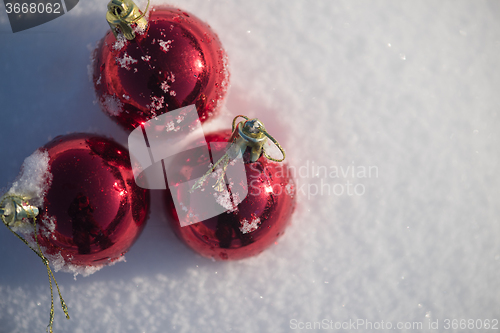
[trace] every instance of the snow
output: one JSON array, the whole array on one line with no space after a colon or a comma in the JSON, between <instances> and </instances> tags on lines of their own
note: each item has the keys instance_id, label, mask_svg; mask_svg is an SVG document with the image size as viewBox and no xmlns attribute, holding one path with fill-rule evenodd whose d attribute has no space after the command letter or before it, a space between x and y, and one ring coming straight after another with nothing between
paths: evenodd
<instances>
[{"instance_id":1,"label":"snow","mask_svg":"<svg viewBox=\"0 0 500 333\"><path fill-rule=\"evenodd\" d=\"M129 55L128 55L126 51L123 55L123 58L116 58L117 62L118 63L119 63L121 67L126 69L129 70L130 70L130 65L139 62L135 59L134 59Z\"/></svg>"},{"instance_id":2,"label":"snow","mask_svg":"<svg viewBox=\"0 0 500 333\"><path fill-rule=\"evenodd\" d=\"M143 234L127 254L127 260L75 281L72 274L55 273L72 318L68 321L56 306L54 332L290 332L297 325L325 320L339 323L362 320L374 323L422 322L424 330L376 330L381 331L429 331L428 324L438 321L442 332L446 319L500 319L500 242L499 122L500 50L500 3L492 1L337 1L227 1L186 0L173 3L207 21L218 34L228 54L231 79L226 103L219 118L203 126L205 131L229 127L234 115L257 116L288 153L285 161L297 169L309 165L309 177L297 176L295 186L298 203L291 225L279 242L255 258L234 262L214 262L198 256L177 240L168 224L160 191L152 191L151 214ZM0 185L9 190L25 158L55 136L69 132L98 132L126 144L128 135L95 105L93 87L87 78L90 49L110 29L104 16L105 2L82 1L69 13L38 27L12 35L3 5L0 1L0 37L3 47L0 56L0 103L2 110ZM48 323L50 300L46 271L40 260L5 228L0 229L0 327L2 332L42 332ZM377 177L352 177L352 166L367 168L377 166ZM329 173L312 176L316 166L326 166ZM331 166L338 171L338 177L330 177ZM363 326L349 331L368 331Z\"/></svg>"},{"instance_id":3,"label":"snow","mask_svg":"<svg viewBox=\"0 0 500 333\"><path fill-rule=\"evenodd\" d=\"M122 103L117 97L110 95L105 95L98 101L102 102L103 110L104 108L109 114L113 116L117 116L122 112L122 108L123 104Z\"/></svg>"},{"instance_id":4,"label":"snow","mask_svg":"<svg viewBox=\"0 0 500 333\"><path fill-rule=\"evenodd\" d=\"M161 40L158 40L159 44L161 47L163 52L167 53L172 45L173 40L169 40L165 41Z\"/></svg>"},{"instance_id":5,"label":"snow","mask_svg":"<svg viewBox=\"0 0 500 333\"><path fill-rule=\"evenodd\" d=\"M55 272L59 272L59 271L68 273L73 274L75 281L78 275L83 275L81 276L86 277L99 271L104 267L108 267L120 262L126 262L125 255L110 261L106 264L102 264L90 266L75 265L67 261L66 262L60 252L55 254L50 254L45 256L49 261Z\"/></svg>"},{"instance_id":6,"label":"snow","mask_svg":"<svg viewBox=\"0 0 500 333\"><path fill-rule=\"evenodd\" d=\"M220 192L219 191L215 191L214 190L213 195L217 203L221 206L225 208L227 212L235 212L239 211L237 205L233 204L230 194L227 190L224 190ZM235 202L240 202L242 201L236 199Z\"/></svg>"},{"instance_id":7,"label":"snow","mask_svg":"<svg viewBox=\"0 0 500 333\"><path fill-rule=\"evenodd\" d=\"M49 169L49 155L47 151L42 149L38 149L25 159L21 167L19 174L6 194L26 197L30 200L30 204L34 206L41 206L52 181L52 175Z\"/></svg>"},{"instance_id":8,"label":"snow","mask_svg":"<svg viewBox=\"0 0 500 333\"><path fill-rule=\"evenodd\" d=\"M241 224L239 228L242 233L244 234L255 231L258 227L260 224L260 218L256 217L258 218L253 219L250 221L248 221L247 219L243 219L240 221L240 225Z\"/></svg>"},{"instance_id":9,"label":"snow","mask_svg":"<svg viewBox=\"0 0 500 333\"><path fill-rule=\"evenodd\" d=\"M164 96L159 97L161 98L154 96L150 96L152 102L149 104L151 111L155 114L156 114L155 111L157 111L163 108L164 106ZM168 105L169 104L165 105L168 106Z\"/></svg>"},{"instance_id":10,"label":"snow","mask_svg":"<svg viewBox=\"0 0 500 333\"><path fill-rule=\"evenodd\" d=\"M116 50L120 50L126 45L127 41L126 37L122 34L118 34L117 33L116 40L113 44L113 49Z\"/></svg>"}]
</instances>

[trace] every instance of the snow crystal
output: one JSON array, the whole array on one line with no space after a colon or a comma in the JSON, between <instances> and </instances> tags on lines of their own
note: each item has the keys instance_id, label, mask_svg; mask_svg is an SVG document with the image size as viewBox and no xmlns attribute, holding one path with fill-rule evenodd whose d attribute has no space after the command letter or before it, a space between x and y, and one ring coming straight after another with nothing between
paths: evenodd
<instances>
[{"instance_id":1,"label":"snow crystal","mask_svg":"<svg viewBox=\"0 0 500 333\"><path fill-rule=\"evenodd\" d=\"M164 100L164 96L159 97L153 96L151 96L152 103L151 101L150 106L150 107L152 111L159 110L162 108L163 108Z\"/></svg>"},{"instance_id":2,"label":"snow crystal","mask_svg":"<svg viewBox=\"0 0 500 333\"><path fill-rule=\"evenodd\" d=\"M161 89L166 93L168 92L171 87L168 83L170 82L171 83L175 82L175 76L173 73L169 73L171 74L167 76L166 80L161 83ZM176 92L171 90L169 94L172 96L176 96Z\"/></svg>"},{"instance_id":3,"label":"snow crystal","mask_svg":"<svg viewBox=\"0 0 500 333\"><path fill-rule=\"evenodd\" d=\"M51 238L55 240L56 239L55 232L54 234L56 227L56 218L53 216L45 216L41 224L36 224L43 227L40 228L40 233L47 238Z\"/></svg>"},{"instance_id":4,"label":"snow crystal","mask_svg":"<svg viewBox=\"0 0 500 333\"><path fill-rule=\"evenodd\" d=\"M168 81L167 80L161 83L161 88L165 93L169 91L167 90L171 87L168 85Z\"/></svg>"},{"instance_id":5,"label":"snow crystal","mask_svg":"<svg viewBox=\"0 0 500 333\"><path fill-rule=\"evenodd\" d=\"M166 126L166 131L169 132L175 130L175 126L173 121L171 121L167 123Z\"/></svg>"},{"instance_id":6,"label":"snow crystal","mask_svg":"<svg viewBox=\"0 0 500 333\"><path fill-rule=\"evenodd\" d=\"M240 223L241 224L239 230L244 234L255 231L261 223L260 218L256 217L258 218L252 219L254 220L249 221L246 219L241 220Z\"/></svg>"},{"instance_id":7,"label":"snow crystal","mask_svg":"<svg viewBox=\"0 0 500 333\"><path fill-rule=\"evenodd\" d=\"M223 95L226 93L229 87L229 80L230 76L229 69L229 62L227 54L222 50L221 51L223 52L222 61L222 70L223 78L220 86L221 90L220 94ZM216 103L214 109L217 110L221 108L224 104L225 100L224 98L220 98L215 101L217 102Z\"/></svg>"},{"instance_id":8,"label":"snow crystal","mask_svg":"<svg viewBox=\"0 0 500 333\"><path fill-rule=\"evenodd\" d=\"M237 212L238 210L239 197L237 193L232 195L232 199L231 201L231 196L229 192L225 190L221 192L214 191L213 195L217 203L226 209L227 212ZM212 173L212 179L218 172L216 171ZM217 169L220 170L222 169Z\"/></svg>"},{"instance_id":9,"label":"snow crystal","mask_svg":"<svg viewBox=\"0 0 500 333\"><path fill-rule=\"evenodd\" d=\"M91 63L87 65L87 73L89 81L90 82L94 81L93 80L94 68L94 62L95 60L92 56L91 58Z\"/></svg>"},{"instance_id":10,"label":"snow crystal","mask_svg":"<svg viewBox=\"0 0 500 333\"><path fill-rule=\"evenodd\" d=\"M87 67L87 73L89 81L90 82L94 81L93 80L93 74L94 70L93 69L93 62L91 59L91 64L88 64Z\"/></svg>"},{"instance_id":11,"label":"snow crystal","mask_svg":"<svg viewBox=\"0 0 500 333\"><path fill-rule=\"evenodd\" d=\"M229 193L226 191L222 191L224 192L214 192L213 195L215 198L217 203L229 211L235 210L234 209L234 208L231 201Z\"/></svg>"},{"instance_id":12,"label":"snow crystal","mask_svg":"<svg viewBox=\"0 0 500 333\"><path fill-rule=\"evenodd\" d=\"M130 65L138 62L137 60L132 58L132 57L125 52L122 58L117 57L116 60L119 65L123 68L130 70Z\"/></svg>"},{"instance_id":13,"label":"snow crystal","mask_svg":"<svg viewBox=\"0 0 500 333\"><path fill-rule=\"evenodd\" d=\"M236 192L232 193L233 204L234 202L235 207L234 211L237 211L237 206L243 201L240 197L240 193L239 192ZM231 186L230 187L231 189Z\"/></svg>"},{"instance_id":14,"label":"snow crystal","mask_svg":"<svg viewBox=\"0 0 500 333\"><path fill-rule=\"evenodd\" d=\"M111 95L104 95L99 101L103 109L113 116L118 116L123 110L123 105L121 101L116 97Z\"/></svg>"},{"instance_id":15,"label":"snow crystal","mask_svg":"<svg viewBox=\"0 0 500 333\"><path fill-rule=\"evenodd\" d=\"M173 41L173 40L164 41L162 40L158 40L160 46L165 53L168 52L170 48Z\"/></svg>"},{"instance_id":16,"label":"snow crystal","mask_svg":"<svg viewBox=\"0 0 500 333\"><path fill-rule=\"evenodd\" d=\"M147 26L146 24L140 25L142 24L138 24L133 27L133 30L136 35L143 35L147 30ZM144 17L146 21L150 21L149 20L150 11L149 10L145 13Z\"/></svg>"},{"instance_id":17,"label":"snow crystal","mask_svg":"<svg viewBox=\"0 0 500 333\"><path fill-rule=\"evenodd\" d=\"M150 61L151 57L152 56L146 55L145 56L141 56L141 58L142 60L147 62Z\"/></svg>"},{"instance_id":18,"label":"snow crystal","mask_svg":"<svg viewBox=\"0 0 500 333\"><path fill-rule=\"evenodd\" d=\"M222 89L225 91L228 89L229 85L229 79L230 75L229 70L229 59L226 53L224 51L224 54L222 58L223 70L224 76L223 80L221 84Z\"/></svg>"},{"instance_id":19,"label":"snow crystal","mask_svg":"<svg viewBox=\"0 0 500 333\"><path fill-rule=\"evenodd\" d=\"M122 34L118 34L116 38L116 41L113 45L113 49L118 51L119 50L120 50L126 45L127 41L126 37Z\"/></svg>"},{"instance_id":20,"label":"snow crystal","mask_svg":"<svg viewBox=\"0 0 500 333\"><path fill-rule=\"evenodd\" d=\"M94 69L96 58L96 53L98 48L100 47L101 41L96 42L96 46L90 54L90 64L87 65L87 72L89 80L89 82L92 82L93 80L94 73ZM87 46L91 48L90 44ZM99 80L100 82L100 77Z\"/></svg>"}]
</instances>

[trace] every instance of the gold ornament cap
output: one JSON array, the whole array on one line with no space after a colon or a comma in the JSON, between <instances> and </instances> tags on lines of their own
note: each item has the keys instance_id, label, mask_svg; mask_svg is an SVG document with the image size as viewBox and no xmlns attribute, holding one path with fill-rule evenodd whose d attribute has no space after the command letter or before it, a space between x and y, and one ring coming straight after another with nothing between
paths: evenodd
<instances>
[{"instance_id":1,"label":"gold ornament cap","mask_svg":"<svg viewBox=\"0 0 500 333\"><path fill-rule=\"evenodd\" d=\"M282 162L285 158L285 151L277 141L277 140L268 133L263 123L256 118L252 119L242 115L239 115L233 119L232 132L233 130L233 137L236 135L235 128L237 128L237 132L242 141L240 144L243 153L247 145L251 148L250 162L255 162L261 156L262 152L267 159L277 162ZM277 159L273 158L266 153L264 146L268 138L275 144L282 154L282 159ZM235 127L236 120L241 117L247 121L238 123Z\"/></svg>"},{"instance_id":2,"label":"gold ornament cap","mask_svg":"<svg viewBox=\"0 0 500 333\"><path fill-rule=\"evenodd\" d=\"M127 40L133 40L135 37L134 26L144 30L147 28L148 22L145 16L149 6L149 0L145 11L142 13L138 6L131 0L111 0L107 6L108 10L106 17L108 23L116 38L118 38L118 30L124 35Z\"/></svg>"},{"instance_id":3,"label":"gold ornament cap","mask_svg":"<svg viewBox=\"0 0 500 333\"><path fill-rule=\"evenodd\" d=\"M39 210L36 206L32 206L28 204L28 199L24 197L12 195L8 195L1 199L0 206L0 214L3 221L5 225L10 226L14 225L16 222L20 222L26 218L34 218L39 214Z\"/></svg>"},{"instance_id":4,"label":"gold ornament cap","mask_svg":"<svg viewBox=\"0 0 500 333\"><path fill-rule=\"evenodd\" d=\"M192 187L190 190L191 193L202 186L205 181L216 168L220 166L222 172L213 188L219 192L223 192L226 184L224 179L226 170L230 162L239 155L243 155L247 147L251 147L249 162L252 163L257 161L262 154L268 159L275 162L282 162L285 158L285 151L273 136L270 135L265 128L263 123L257 119L250 119L243 115L238 115L233 119L232 128L232 135L230 139L230 143L226 149L226 153L214 164L209 169ZM266 153L264 146L269 138L280 151L282 155L281 159L274 158ZM236 126L236 120L243 117L246 121L239 122Z\"/></svg>"}]
</instances>

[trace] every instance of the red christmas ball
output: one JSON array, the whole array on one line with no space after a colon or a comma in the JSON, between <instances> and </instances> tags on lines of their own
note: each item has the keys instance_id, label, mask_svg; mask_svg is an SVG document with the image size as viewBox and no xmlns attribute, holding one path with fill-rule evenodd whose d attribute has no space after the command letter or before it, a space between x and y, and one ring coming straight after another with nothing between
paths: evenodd
<instances>
[{"instance_id":1,"label":"red christmas ball","mask_svg":"<svg viewBox=\"0 0 500 333\"><path fill-rule=\"evenodd\" d=\"M25 161L20 175L9 193L28 197L31 205L39 206L39 214L36 218L38 229L37 239L43 253L56 269L86 275L90 274L104 266L120 260L139 236L144 227L149 208L149 191L139 188L135 183L131 168L129 154L124 147L111 140L101 136L85 134L72 134L57 137L37 151ZM29 240L32 248L37 249L31 228L27 228Z\"/></svg>"},{"instance_id":2,"label":"red christmas ball","mask_svg":"<svg viewBox=\"0 0 500 333\"><path fill-rule=\"evenodd\" d=\"M200 121L204 122L217 113L226 93L229 80L226 54L218 37L208 25L193 15L173 7L161 6L150 9L148 18L142 18L143 22L131 23L130 34L134 35L131 40L126 39L127 31L123 32L123 24L109 32L99 43L93 54L93 81L98 101L105 112L114 120L126 129L131 130L150 119L172 110L194 104L196 105ZM127 16L121 16L114 10L110 15L116 22L133 21L139 13L138 9Z\"/></svg>"},{"instance_id":3,"label":"red christmas ball","mask_svg":"<svg viewBox=\"0 0 500 333\"><path fill-rule=\"evenodd\" d=\"M232 201L221 202L220 197L217 201L228 208L227 211L216 216L194 224L189 221L181 221L175 207L174 201L182 203L189 201L190 191L185 191L181 184L186 182L203 172L211 162L210 157L203 153L195 158L190 154L182 156L172 164L173 168L180 170L174 179L169 179L171 194L166 193L167 209L172 218L171 224L177 236L192 249L203 256L217 260L233 260L246 258L260 253L274 243L284 232L289 223L295 207L295 189L292 174L286 163L280 163L271 161L262 155L253 163L250 159L250 147L243 154L244 167L247 178L242 180L228 178L231 194L240 193L242 189L246 188L247 195L240 203L231 207L234 202L234 195ZM220 131L205 136L210 155L219 156L224 153L223 145L210 146L210 142L230 142L232 137L231 131ZM206 193L206 201L214 200L211 193ZM196 142L192 147L199 147L204 143ZM184 215L183 219L188 219L191 214ZM169 176L175 173L169 172Z\"/></svg>"}]
</instances>

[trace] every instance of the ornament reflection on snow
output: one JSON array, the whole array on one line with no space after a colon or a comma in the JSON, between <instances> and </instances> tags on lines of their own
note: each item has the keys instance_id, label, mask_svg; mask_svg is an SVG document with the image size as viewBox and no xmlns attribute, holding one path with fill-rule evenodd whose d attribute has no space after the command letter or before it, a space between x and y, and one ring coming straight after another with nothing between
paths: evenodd
<instances>
[{"instance_id":1,"label":"ornament reflection on snow","mask_svg":"<svg viewBox=\"0 0 500 333\"><path fill-rule=\"evenodd\" d=\"M98 44L92 56L91 73L98 101L105 113L124 128L130 131L152 118L162 114L195 103L199 116L199 121L204 122L217 113L226 94L229 78L227 66L227 57L218 37L208 25L193 15L180 9L168 6L155 6L143 14L131 0L113 0L108 5L107 21L112 28Z\"/></svg>"}]
</instances>

